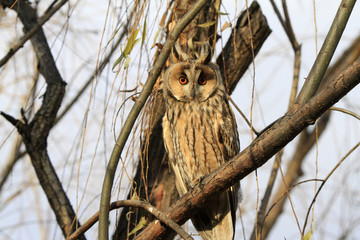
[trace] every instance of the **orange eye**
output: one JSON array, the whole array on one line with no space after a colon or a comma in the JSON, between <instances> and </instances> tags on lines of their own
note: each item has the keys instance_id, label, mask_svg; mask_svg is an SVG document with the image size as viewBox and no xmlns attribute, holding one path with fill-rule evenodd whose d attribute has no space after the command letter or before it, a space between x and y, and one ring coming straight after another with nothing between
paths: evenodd
<instances>
[{"instance_id":1,"label":"orange eye","mask_svg":"<svg viewBox=\"0 0 360 240\"><path fill-rule=\"evenodd\" d=\"M182 76L178 78L180 79L179 80L180 84L184 85L188 83L188 79L186 77Z\"/></svg>"},{"instance_id":2,"label":"orange eye","mask_svg":"<svg viewBox=\"0 0 360 240\"><path fill-rule=\"evenodd\" d=\"M207 78L206 80L205 76L201 76L198 81L199 84L201 85L205 85L207 82Z\"/></svg>"}]
</instances>

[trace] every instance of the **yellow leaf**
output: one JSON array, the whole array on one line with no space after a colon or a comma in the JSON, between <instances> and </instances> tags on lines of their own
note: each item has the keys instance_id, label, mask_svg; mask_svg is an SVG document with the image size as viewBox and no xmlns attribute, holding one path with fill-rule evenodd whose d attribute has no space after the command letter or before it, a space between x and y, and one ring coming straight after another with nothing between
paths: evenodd
<instances>
[{"instance_id":1,"label":"yellow leaf","mask_svg":"<svg viewBox=\"0 0 360 240\"><path fill-rule=\"evenodd\" d=\"M142 217L141 217L139 222L135 228L130 232L128 236L132 236L131 235L136 233L136 232L140 230L146 226L146 220L144 216Z\"/></svg>"},{"instance_id":2,"label":"yellow leaf","mask_svg":"<svg viewBox=\"0 0 360 240\"><path fill-rule=\"evenodd\" d=\"M221 15L229 15L229 13L225 13L220 11L219 9L215 8L218 14Z\"/></svg>"},{"instance_id":3,"label":"yellow leaf","mask_svg":"<svg viewBox=\"0 0 360 240\"><path fill-rule=\"evenodd\" d=\"M120 56L115 62L113 65L112 69L113 69L124 59L126 59L131 52L134 47L140 40L141 39L136 39L137 35L138 35L139 29L136 29L136 30L132 32L131 36L130 36L126 45L123 51Z\"/></svg>"},{"instance_id":4,"label":"yellow leaf","mask_svg":"<svg viewBox=\"0 0 360 240\"><path fill-rule=\"evenodd\" d=\"M205 23L201 24L198 24L198 27L203 27L203 28L212 26L213 25L217 22L216 21L212 21L210 22Z\"/></svg>"},{"instance_id":5,"label":"yellow leaf","mask_svg":"<svg viewBox=\"0 0 360 240\"><path fill-rule=\"evenodd\" d=\"M146 29L147 31L146 27L147 27L146 23L146 19L145 19L142 33L142 39L141 46L145 45L144 44L145 39L146 35Z\"/></svg>"},{"instance_id":6,"label":"yellow leaf","mask_svg":"<svg viewBox=\"0 0 360 240\"><path fill-rule=\"evenodd\" d=\"M311 240L312 238L312 236L315 228L316 227L312 228L308 231L310 232L307 232L305 236L304 236L302 240Z\"/></svg>"},{"instance_id":7,"label":"yellow leaf","mask_svg":"<svg viewBox=\"0 0 360 240\"><path fill-rule=\"evenodd\" d=\"M131 198L131 200L140 200L139 196L137 195L136 188L135 189Z\"/></svg>"},{"instance_id":8,"label":"yellow leaf","mask_svg":"<svg viewBox=\"0 0 360 240\"><path fill-rule=\"evenodd\" d=\"M221 31L222 32L226 29L230 27L231 27L231 23L227 22L225 22L221 28L220 32Z\"/></svg>"}]
</instances>

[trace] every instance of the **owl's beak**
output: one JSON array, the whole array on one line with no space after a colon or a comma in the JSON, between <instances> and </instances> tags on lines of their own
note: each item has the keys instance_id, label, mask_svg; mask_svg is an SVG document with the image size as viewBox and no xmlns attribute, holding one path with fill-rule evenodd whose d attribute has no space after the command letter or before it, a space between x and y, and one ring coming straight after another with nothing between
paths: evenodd
<instances>
[{"instance_id":1,"label":"owl's beak","mask_svg":"<svg viewBox=\"0 0 360 240\"><path fill-rule=\"evenodd\" d=\"M194 87L191 91L191 98L194 99L196 94Z\"/></svg>"}]
</instances>

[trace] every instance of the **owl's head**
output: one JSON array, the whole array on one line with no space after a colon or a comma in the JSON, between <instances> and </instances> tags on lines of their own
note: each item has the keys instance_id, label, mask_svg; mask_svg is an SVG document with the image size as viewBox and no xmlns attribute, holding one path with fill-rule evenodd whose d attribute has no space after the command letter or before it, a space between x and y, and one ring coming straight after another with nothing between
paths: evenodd
<instances>
[{"instance_id":1,"label":"owl's head","mask_svg":"<svg viewBox=\"0 0 360 240\"><path fill-rule=\"evenodd\" d=\"M166 70L164 78L164 95L167 97L171 97L183 102L189 102L194 101L201 102L205 101L214 94L218 89L225 90L218 66L210 62L211 58L211 49L209 44L204 44L200 46L200 53L195 56L184 53L177 43L173 49L173 55L175 58L175 62Z\"/></svg>"}]
</instances>

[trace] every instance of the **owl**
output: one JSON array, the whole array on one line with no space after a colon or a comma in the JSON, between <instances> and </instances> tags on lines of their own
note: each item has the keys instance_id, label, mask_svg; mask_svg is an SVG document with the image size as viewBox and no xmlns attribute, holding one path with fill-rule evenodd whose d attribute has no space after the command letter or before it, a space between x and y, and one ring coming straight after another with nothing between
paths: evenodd
<instances>
[{"instance_id":1,"label":"owl","mask_svg":"<svg viewBox=\"0 0 360 240\"><path fill-rule=\"evenodd\" d=\"M175 60L166 71L164 76L163 89L166 110L163 119L163 133L164 143L171 167L175 174L177 192L181 196L193 188L200 178L208 174L237 154L240 146L236 122L229 104L223 81L218 66L210 62L211 58L211 49L208 43L200 46L200 53L195 56L186 54L177 43L173 50ZM234 238L235 224L235 215L237 204L239 184L211 198L208 204L195 216L191 220L203 239L225 240Z\"/></svg>"}]
</instances>

